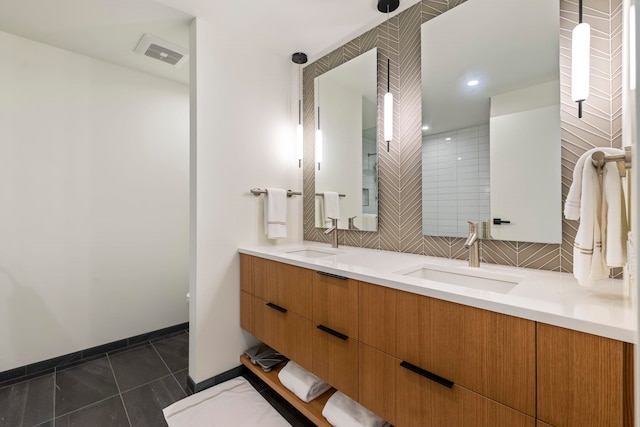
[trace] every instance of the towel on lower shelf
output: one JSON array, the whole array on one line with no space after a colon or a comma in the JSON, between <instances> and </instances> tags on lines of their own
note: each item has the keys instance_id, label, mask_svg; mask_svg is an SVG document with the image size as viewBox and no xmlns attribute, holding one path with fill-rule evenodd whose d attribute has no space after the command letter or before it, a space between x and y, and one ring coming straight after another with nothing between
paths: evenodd
<instances>
[{"instance_id":1,"label":"towel on lower shelf","mask_svg":"<svg viewBox=\"0 0 640 427\"><path fill-rule=\"evenodd\" d=\"M313 400L331 388L319 378L292 361L289 361L286 366L279 371L278 376L281 383L303 401L307 403Z\"/></svg>"},{"instance_id":2,"label":"towel on lower shelf","mask_svg":"<svg viewBox=\"0 0 640 427\"><path fill-rule=\"evenodd\" d=\"M264 200L264 213L265 233L269 239L287 238L287 229L286 225L287 217L287 208L286 203L287 195L287 191L283 189L271 188L267 188Z\"/></svg>"},{"instance_id":3,"label":"towel on lower shelf","mask_svg":"<svg viewBox=\"0 0 640 427\"><path fill-rule=\"evenodd\" d=\"M323 409L322 414L333 427L382 427L390 425L381 418L341 392L337 391L329 399Z\"/></svg>"}]
</instances>

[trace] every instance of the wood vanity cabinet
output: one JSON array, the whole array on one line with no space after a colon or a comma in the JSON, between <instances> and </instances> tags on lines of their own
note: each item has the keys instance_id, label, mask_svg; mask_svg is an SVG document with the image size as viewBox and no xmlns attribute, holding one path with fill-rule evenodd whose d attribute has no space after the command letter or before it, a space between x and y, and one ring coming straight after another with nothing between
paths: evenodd
<instances>
[{"instance_id":1,"label":"wood vanity cabinet","mask_svg":"<svg viewBox=\"0 0 640 427\"><path fill-rule=\"evenodd\" d=\"M632 378L633 362L632 345L618 341L549 325L538 323L537 328L538 392L538 419L556 427L570 426L583 427L588 426L629 427L633 425L632 399L633 393Z\"/></svg>"},{"instance_id":2,"label":"wood vanity cabinet","mask_svg":"<svg viewBox=\"0 0 640 427\"><path fill-rule=\"evenodd\" d=\"M313 372L328 383L354 399L358 399L358 281L330 275L317 271L313 278L313 314L312 318L315 327L312 340L313 356Z\"/></svg>"}]
</instances>

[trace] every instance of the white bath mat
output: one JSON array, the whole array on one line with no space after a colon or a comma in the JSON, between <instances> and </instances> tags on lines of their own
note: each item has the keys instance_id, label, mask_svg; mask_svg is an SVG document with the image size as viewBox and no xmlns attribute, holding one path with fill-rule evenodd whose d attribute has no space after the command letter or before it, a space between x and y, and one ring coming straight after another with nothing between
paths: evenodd
<instances>
[{"instance_id":1,"label":"white bath mat","mask_svg":"<svg viewBox=\"0 0 640 427\"><path fill-rule=\"evenodd\" d=\"M169 427L288 427L292 426L243 378L239 377L225 382L195 394L173 404L163 410L164 415Z\"/></svg>"}]
</instances>

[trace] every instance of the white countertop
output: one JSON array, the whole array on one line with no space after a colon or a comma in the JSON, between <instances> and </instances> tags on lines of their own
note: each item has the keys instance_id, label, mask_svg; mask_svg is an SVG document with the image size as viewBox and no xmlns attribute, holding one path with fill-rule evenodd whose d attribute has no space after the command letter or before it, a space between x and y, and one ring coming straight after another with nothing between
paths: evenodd
<instances>
[{"instance_id":1,"label":"white countertop","mask_svg":"<svg viewBox=\"0 0 640 427\"><path fill-rule=\"evenodd\" d=\"M637 342L634 298L626 296L621 280L604 280L591 288L580 286L571 274L482 263L479 269L469 267L466 261L344 246L334 250L327 244L306 241L295 245L244 247L238 250L242 253L397 289L531 320L632 343ZM459 273L480 274L489 276L514 278L518 283L507 287L500 292L491 291L402 275L424 264L437 268L454 269ZM286 252L307 249L337 253L317 258Z\"/></svg>"}]
</instances>

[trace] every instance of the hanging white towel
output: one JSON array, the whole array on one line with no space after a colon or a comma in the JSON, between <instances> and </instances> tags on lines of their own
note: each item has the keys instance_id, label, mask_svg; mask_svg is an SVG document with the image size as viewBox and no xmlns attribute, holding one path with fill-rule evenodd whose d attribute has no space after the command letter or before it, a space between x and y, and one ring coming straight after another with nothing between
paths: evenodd
<instances>
[{"instance_id":1,"label":"hanging white towel","mask_svg":"<svg viewBox=\"0 0 640 427\"><path fill-rule=\"evenodd\" d=\"M322 414L333 427L380 427L389 425L381 418L355 401L338 391L328 399L323 409Z\"/></svg>"},{"instance_id":2,"label":"hanging white towel","mask_svg":"<svg viewBox=\"0 0 640 427\"><path fill-rule=\"evenodd\" d=\"M325 219L324 198L320 195L321 196L315 195L315 227L320 228L324 228L325 223Z\"/></svg>"},{"instance_id":3,"label":"hanging white towel","mask_svg":"<svg viewBox=\"0 0 640 427\"><path fill-rule=\"evenodd\" d=\"M601 151L607 155L617 155L624 154L624 151L618 149L606 147L596 147L585 152L578 160L573 172L573 180L567 197L565 202L564 213L565 218L571 220L578 220L581 215L581 199L583 192L583 187L582 183L583 177L583 172L585 165L592 169L591 155L597 151Z\"/></svg>"},{"instance_id":4,"label":"hanging white towel","mask_svg":"<svg viewBox=\"0 0 640 427\"><path fill-rule=\"evenodd\" d=\"M264 215L265 233L269 239L278 239L287 237L287 230L286 226L287 220L287 208L286 204L287 194L286 190L275 188L267 188L265 197L264 198Z\"/></svg>"},{"instance_id":5,"label":"hanging white towel","mask_svg":"<svg viewBox=\"0 0 640 427\"><path fill-rule=\"evenodd\" d=\"M603 176L603 188L602 224L601 228L606 266L610 268L625 266L627 261L626 251L628 230L628 223L626 215L626 206L624 194L622 187L622 182L616 162L609 162L604 165Z\"/></svg>"},{"instance_id":6,"label":"hanging white towel","mask_svg":"<svg viewBox=\"0 0 640 427\"><path fill-rule=\"evenodd\" d=\"M331 220L327 218L334 218L339 220L340 218L339 193L335 192L327 191L323 193L325 213L325 227L331 227Z\"/></svg>"}]
</instances>

